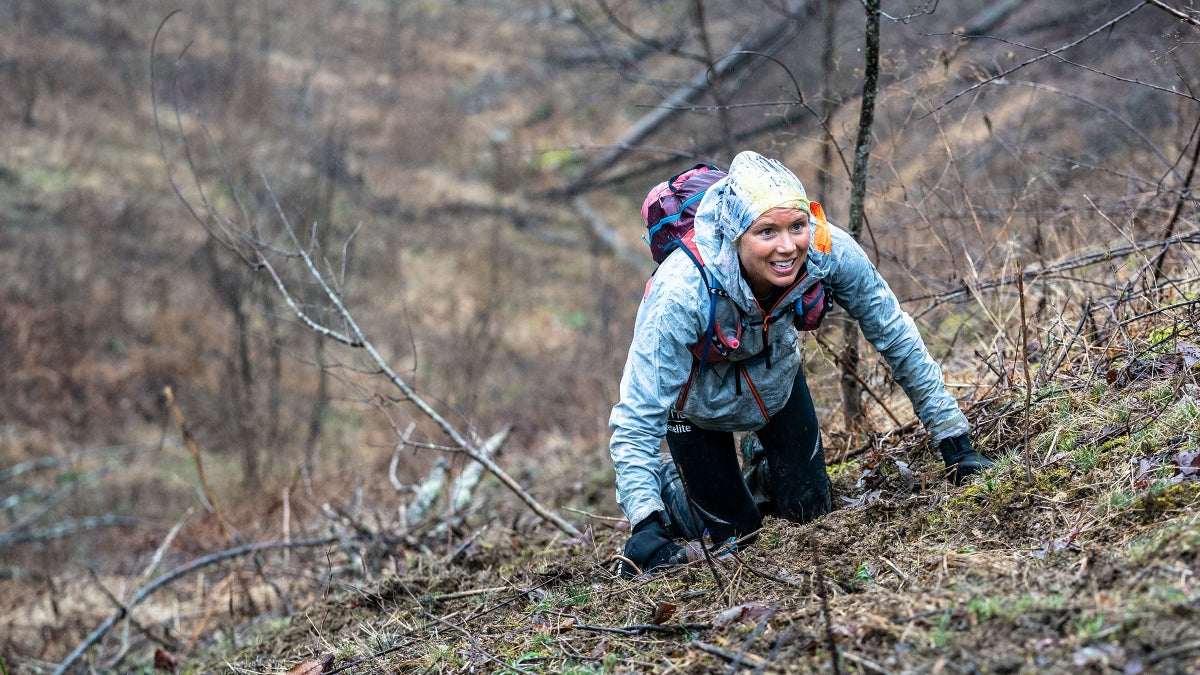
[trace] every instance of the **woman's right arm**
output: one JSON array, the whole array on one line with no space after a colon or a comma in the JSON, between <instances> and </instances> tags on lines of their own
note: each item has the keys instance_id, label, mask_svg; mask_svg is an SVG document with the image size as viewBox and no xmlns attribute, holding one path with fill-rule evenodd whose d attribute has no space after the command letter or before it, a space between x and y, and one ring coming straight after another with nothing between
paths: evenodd
<instances>
[{"instance_id":1,"label":"woman's right arm","mask_svg":"<svg viewBox=\"0 0 1200 675\"><path fill-rule=\"evenodd\" d=\"M609 424L611 430L610 451L616 474L617 499L630 523L636 525L655 512L664 510L658 478L659 452L670 408L676 401L690 373L692 361L689 345L695 342L707 317L697 318L696 298L685 278L671 278L661 269L640 307L620 386L620 401L612 408Z\"/></svg>"}]
</instances>

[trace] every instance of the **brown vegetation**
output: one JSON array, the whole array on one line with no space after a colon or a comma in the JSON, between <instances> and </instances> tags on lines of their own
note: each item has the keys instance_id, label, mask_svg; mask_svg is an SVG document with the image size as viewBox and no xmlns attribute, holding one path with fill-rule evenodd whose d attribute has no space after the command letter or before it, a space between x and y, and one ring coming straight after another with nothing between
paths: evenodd
<instances>
[{"instance_id":1,"label":"brown vegetation","mask_svg":"<svg viewBox=\"0 0 1200 675\"><path fill-rule=\"evenodd\" d=\"M730 148L751 147L786 160L839 221L847 214L864 19L861 3L518 2L196 3L166 25L153 58L167 142L160 153L150 94L150 40L172 4L54 0L0 6L0 502L0 664L10 672L47 672L77 650L74 668L121 672L157 667L195 672L723 671L968 672L1193 672L1199 668L1200 351L1194 174L1200 149L1195 10L1184 2L957 2L908 17L885 17L863 242L919 322L996 468L963 489L946 486L901 394L871 354L861 364L869 429L842 430L835 322L805 347L841 508L806 528L770 520L757 545L711 570L703 564L631 581L613 577L610 562L625 538L613 498L606 423L649 258L637 265L638 205L648 184L699 159L727 160ZM252 269L191 219L167 179L282 248L284 216L387 363L474 444L512 426L497 461L521 486L584 533L563 536L490 478L454 513L440 500L426 519L404 518L436 457L449 457L451 480L467 466L436 423L418 415L355 348L319 339L296 318L260 265ZM315 320L341 325L296 258L271 258ZM657 119L631 150L604 154L658 103L686 89L685 110ZM772 53L754 65L704 78L715 58L748 41ZM793 29L770 33L781 6L798 12ZM827 136L839 151L821 159Z\"/></svg>"}]
</instances>

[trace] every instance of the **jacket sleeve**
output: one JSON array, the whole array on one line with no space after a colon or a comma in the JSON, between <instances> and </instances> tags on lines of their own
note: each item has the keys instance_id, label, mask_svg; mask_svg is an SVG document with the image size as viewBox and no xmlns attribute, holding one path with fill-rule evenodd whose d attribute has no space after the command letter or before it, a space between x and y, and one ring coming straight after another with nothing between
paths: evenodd
<instances>
[{"instance_id":1,"label":"jacket sleeve","mask_svg":"<svg viewBox=\"0 0 1200 675\"><path fill-rule=\"evenodd\" d=\"M620 399L611 412L609 424L611 430L610 453L615 468L617 500L631 524L636 524L655 511L664 510L659 482L659 448L666 431L668 415L690 374L692 358L688 345L693 344L707 319L707 306L700 318L694 291L684 279L665 275L665 265L640 307L620 386Z\"/></svg>"},{"instance_id":2,"label":"jacket sleeve","mask_svg":"<svg viewBox=\"0 0 1200 675\"><path fill-rule=\"evenodd\" d=\"M884 357L892 372L892 376L903 388L920 420L935 442L967 432L970 426L955 400L946 389L939 365L933 360L913 320L901 307L898 299L858 244L849 234L839 228L832 228L834 241L827 282L837 302L859 323L864 336Z\"/></svg>"}]
</instances>

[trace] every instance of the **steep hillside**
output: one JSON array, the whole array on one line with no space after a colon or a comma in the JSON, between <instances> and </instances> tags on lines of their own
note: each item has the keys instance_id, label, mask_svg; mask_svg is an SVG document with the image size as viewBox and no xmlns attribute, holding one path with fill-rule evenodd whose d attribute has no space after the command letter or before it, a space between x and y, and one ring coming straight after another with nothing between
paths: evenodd
<instances>
[{"instance_id":1,"label":"steep hillside","mask_svg":"<svg viewBox=\"0 0 1200 675\"><path fill-rule=\"evenodd\" d=\"M1188 2L884 2L882 80L874 131L864 244L919 323L997 469L963 490L938 484L933 459L887 369L868 356L863 368L870 430L853 435L841 428L836 319L804 348L843 508L806 529L771 521L760 545L712 573L706 566L634 582L612 578L606 565L624 538L613 497L606 428L636 305L651 264L640 248L637 209L648 185L699 160L722 163L743 146L784 158L838 222L845 222L863 67L862 3L490 2L186 3L180 15L171 3L55 0L0 5L0 575L0 656L10 672L40 672L61 661L120 605L132 608L80 661L100 670L148 669L156 646L197 670L280 671L311 655L337 654L326 670L727 670L729 654L772 670L832 669L831 638L848 670L1181 671L1197 668L1197 393L1195 209L1197 28ZM231 226L273 250L290 247L284 217L389 364L454 425L482 438L512 426L498 462L536 498L588 533L568 542L495 481L486 478L461 514L439 507L422 523L406 526L403 513L447 441L361 354L308 331L262 266L252 269L204 232L179 197L210 225ZM297 257L272 257L306 314L343 330ZM311 545L219 560L139 598L158 575L245 543L308 540ZM699 91L645 135L629 135L689 83ZM721 610L741 606L756 619L721 629ZM451 476L468 465L452 454Z\"/></svg>"}]
</instances>

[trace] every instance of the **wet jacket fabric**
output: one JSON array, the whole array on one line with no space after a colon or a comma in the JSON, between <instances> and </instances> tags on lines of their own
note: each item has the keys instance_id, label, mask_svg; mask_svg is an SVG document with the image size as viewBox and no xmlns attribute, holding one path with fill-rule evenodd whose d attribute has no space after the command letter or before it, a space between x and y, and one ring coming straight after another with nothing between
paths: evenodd
<instances>
[{"instance_id":1,"label":"wet jacket fabric","mask_svg":"<svg viewBox=\"0 0 1200 675\"><path fill-rule=\"evenodd\" d=\"M929 354L914 323L856 241L843 230L810 216L810 246L802 279L771 307L760 307L740 270L735 241L761 213L780 204L811 210L798 179L780 163L746 151L735 158L727 178L710 187L695 217L695 241L707 268L729 295L717 301L717 324L729 335L741 324L740 345L723 362L693 371L692 346L700 342L708 326L710 298L699 270L683 251L673 251L657 270L640 307L620 387L620 399L610 415L610 452L616 472L617 500L632 524L664 508L661 497L659 448L666 431L668 415L688 385L681 413L703 429L752 432L765 424L763 413L744 377L748 376L769 414L778 412L787 401L801 361L798 332L792 324L795 302L820 280L838 305L859 322L863 335L885 358L896 381L903 387L926 430L937 440L968 432L967 420L945 388L940 368Z\"/></svg>"}]
</instances>

